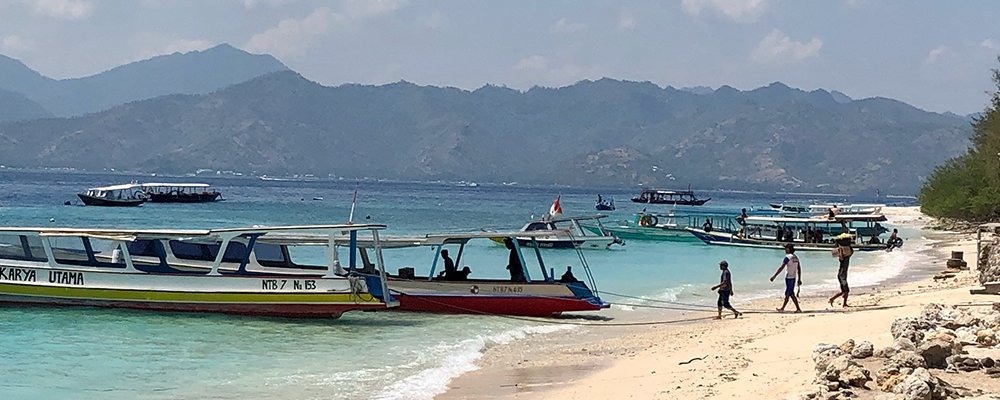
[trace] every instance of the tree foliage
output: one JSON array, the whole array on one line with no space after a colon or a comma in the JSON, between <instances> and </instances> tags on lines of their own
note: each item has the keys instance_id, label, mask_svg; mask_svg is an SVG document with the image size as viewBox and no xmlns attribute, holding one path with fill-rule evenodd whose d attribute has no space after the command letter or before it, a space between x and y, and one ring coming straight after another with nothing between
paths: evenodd
<instances>
[{"instance_id":1,"label":"tree foliage","mask_svg":"<svg viewBox=\"0 0 1000 400\"><path fill-rule=\"evenodd\" d=\"M994 220L1000 218L1000 69L992 69L992 78L997 87L985 112L973 122L973 134L970 148L966 154L950 160L933 171L922 187L919 199L923 211L931 216L955 218L979 221Z\"/></svg>"}]
</instances>

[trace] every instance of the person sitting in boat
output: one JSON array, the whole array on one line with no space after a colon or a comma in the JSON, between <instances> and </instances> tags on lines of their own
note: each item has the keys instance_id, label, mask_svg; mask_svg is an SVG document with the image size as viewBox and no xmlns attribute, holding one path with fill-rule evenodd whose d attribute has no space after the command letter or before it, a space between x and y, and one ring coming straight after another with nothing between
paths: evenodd
<instances>
[{"instance_id":1,"label":"person sitting in boat","mask_svg":"<svg viewBox=\"0 0 1000 400\"><path fill-rule=\"evenodd\" d=\"M824 233L822 229L823 228L816 228L814 232L815 237L814 238L814 243L823 243L823 237Z\"/></svg>"},{"instance_id":2,"label":"person sitting in boat","mask_svg":"<svg viewBox=\"0 0 1000 400\"><path fill-rule=\"evenodd\" d=\"M787 228L786 227L784 235L785 233L784 241L788 242L792 242L794 237L794 230L791 228Z\"/></svg>"},{"instance_id":3,"label":"person sitting in boat","mask_svg":"<svg viewBox=\"0 0 1000 400\"><path fill-rule=\"evenodd\" d=\"M468 280L468 277L471 273L471 269L467 266L465 266L462 270L458 271L455 272L454 277L455 278L451 280L461 281L465 281Z\"/></svg>"},{"instance_id":4,"label":"person sitting in boat","mask_svg":"<svg viewBox=\"0 0 1000 400\"><path fill-rule=\"evenodd\" d=\"M524 269L517 250L511 238L505 238L504 241L505 247L510 250L509 253L507 269L508 269L510 273L511 281L516 282L526 282L527 280L524 274Z\"/></svg>"},{"instance_id":5,"label":"person sitting in boat","mask_svg":"<svg viewBox=\"0 0 1000 400\"><path fill-rule=\"evenodd\" d=\"M448 249L442 249L440 252L444 265L444 269L440 275L439 273L439 277L442 277L446 280L455 280L457 271L453 260L449 256Z\"/></svg>"},{"instance_id":6,"label":"person sitting in boat","mask_svg":"<svg viewBox=\"0 0 1000 400\"><path fill-rule=\"evenodd\" d=\"M570 283L579 282L572 273L571 266L567 266L567 270L566 271L561 277L559 281L559 282L564 283Z\"/></svg>"},{"instance_id":7,"label":"person sitting in boat","mask_svg":"<svg viewBox=\"0 0 1000 400\"><path fill-rule=\"evenodd\" d=\"M707 233L712 231L713 227L710 219L708 218L706 218L705 222L703 225L703 230Z\"/></svg>"}]
</instances>

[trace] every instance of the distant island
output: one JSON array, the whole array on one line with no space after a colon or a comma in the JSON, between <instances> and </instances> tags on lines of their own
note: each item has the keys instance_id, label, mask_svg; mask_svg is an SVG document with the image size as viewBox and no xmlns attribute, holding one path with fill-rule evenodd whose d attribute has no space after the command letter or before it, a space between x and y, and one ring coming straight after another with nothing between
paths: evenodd
<instances>
[{"instance_id":1,"label":"distant island","mask_svg":"<svg viewBox=\"0 0 1000 400\"><path fill-rule=\"evenodd\" d=\"M22 81L0 78L0 104L17 104L20 115L0 116L0 157L8 167L69 167L87 170L111 169L183 174L200 168L272 176L303 174L399 179L616 186L680 186L787 191L915 193L934 166L967 150L971 130L969 117L921 110L899 101L883 98L853 99L841 93L823 90L803 91L777 82L754 90L660 87L652 83L601 79L558 88L533 88L524 92L490 84L473 91L400 82L378 86L349 84L330 88L305 79L270 56L255 55L225 45L198 53L173 54L119 67L89 78L93 84L55 81L37 87L63 88L31 91ZM65 90L66 104L52 103L45 90ZM99 87L113 88L98 101L83 100ZM193 83L179 76L215 76ZM219 79L224 70L241 71L228 77L236 82ZM19 75L33 77L20 62ZM0 71L15 68L7 58ZM144 89L133 91L119 89L130 85Z\"/></svg>"}]
</instances>

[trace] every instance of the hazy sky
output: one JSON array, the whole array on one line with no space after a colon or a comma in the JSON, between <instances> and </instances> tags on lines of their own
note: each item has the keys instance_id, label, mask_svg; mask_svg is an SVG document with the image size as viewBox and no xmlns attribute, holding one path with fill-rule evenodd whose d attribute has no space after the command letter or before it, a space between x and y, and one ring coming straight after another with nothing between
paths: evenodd
<instances>
[{"instance_id":1,"label":"hazy sky","mask_svg":"<svg viewBox=\"0 0 1000 400\"><path fill-rule=\"evenodd\" d=\"M605 1L346 0L342 1L245 0L0 0L0 52L19 59L47 76L60 78L88 76L121 64L165 53L203 49L224 42L252 52L272 54L307 78L330 86L348 82L385 83L400 80L473 89L489 82L524 89L534 85L560 86L602 77L651 81L662 86L729 85L746 90L777 81L805 89L823 88L839 90L855 98L878 96L897 98L925 109L965 114L983 110L994 87L989 78L1000 53L1000 1L906 1L850 0L809 1L749 0Z\"/></svg>"}]
</instances>

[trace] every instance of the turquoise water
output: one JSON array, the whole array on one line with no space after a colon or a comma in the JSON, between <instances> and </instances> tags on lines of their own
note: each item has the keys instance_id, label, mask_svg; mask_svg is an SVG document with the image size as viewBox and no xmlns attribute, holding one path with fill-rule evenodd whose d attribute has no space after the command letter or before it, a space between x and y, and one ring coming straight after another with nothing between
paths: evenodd
<instances>
[{"instance_id":1,"label":"turquoise water","mask_svg":"<svg viewBox=\"0 0 1000 400\"><path fill-rule=\"evenodd\" d=\"M305 398L429 398L443 389L449 379L469 369L485 346L570 328L490 317L379 313L349 313L339 320L284 320L189 314L166 314L81 308L0 308L0 369L2 398L26 399ZM32 173L0 171L0 225L177 228L203 228L287 224L339 223L346 221L353 191L359 189L355 221L388 224L387 234L416 234L483 229L517 229L532 215L544 214L557 194L566 214L592 214L597 192L616 199L620 210L609 213L613 219L626 219L644 207L627 201L633 191L591 189L481 185L477 189L446 184L369 182L268 182L246 179L186 178L211 183L223 191L226 202L198 205L149 204L131 209L64 206L63 201L78 203L73 194L88 187L140 179L146 181L167 179L118 175ZM718 260L730 261L738 301L780 293L780 287L766 280L782 260L781 251L714 247L695 242L645 242L632 240L620 249L585 251L600 290L660 299L712 303L715 295L707 289L718 280ZM910 239L902 252L856 255L851 279L854 285L873 284L904 274L922 243L917 231L903 230L903 236ZM714 199L698 211L736 215L742 207L767 207L768 202L788 199L863 202L877 201L860 197L829 197L705 192ZM505 277L506 250L486 241L471 245L461 263L472 267L474 277ZM829 291L835 284L836 262L826 253L801 253L806 292ZM425 272L434 257L430 249L386 250L386 261L391 270L406 265ZM544 251L546 264L560 274L568 264L580 268L575 251ZM601 313L623 320L639 318L630 307L619 307ZM605 296L612 303L622 299Z\"/></svg>"}]
</instances>

